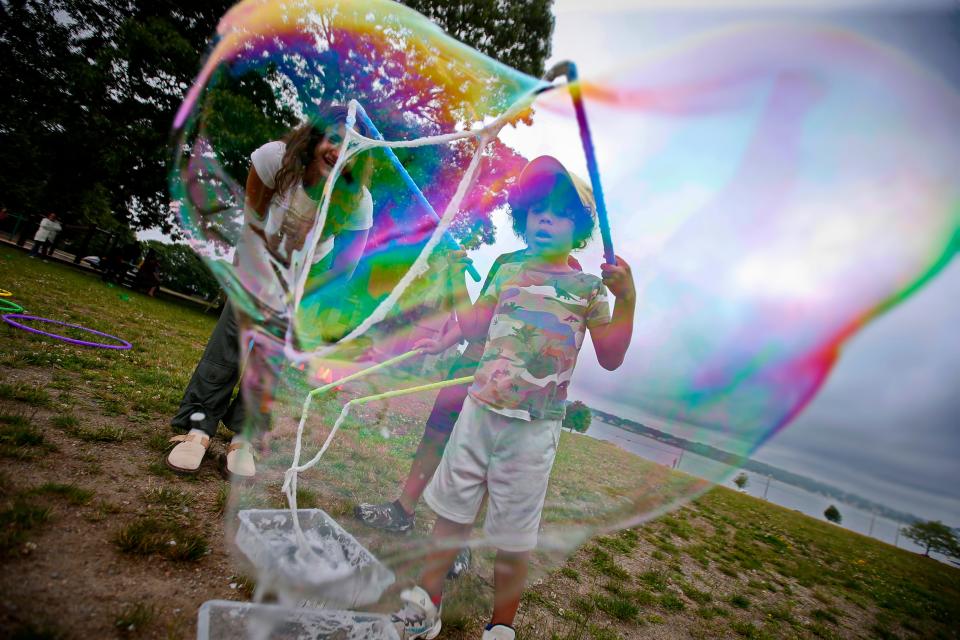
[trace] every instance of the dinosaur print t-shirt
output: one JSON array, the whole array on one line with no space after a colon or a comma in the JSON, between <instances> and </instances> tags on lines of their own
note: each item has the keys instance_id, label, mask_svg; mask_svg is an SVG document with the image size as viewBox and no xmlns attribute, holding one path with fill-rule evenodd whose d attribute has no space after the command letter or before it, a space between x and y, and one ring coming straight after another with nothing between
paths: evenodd
<instances>
[{"instance_id":1,"label":"dinosaur print t-shirt","mask_svg":"<svg viewBox=\"0 0 960 640\"><path fill-rule=\"evenodd\" d=\"M563 419L567 390L587 329L610 323L610 310L605 287L598 276L575 271L563 272L544 271L522 263L502 265L493 281L480 300L495 306L484 350L470 393L474 399L501 414L526 420Z\"/></svg>"}]
</instances>

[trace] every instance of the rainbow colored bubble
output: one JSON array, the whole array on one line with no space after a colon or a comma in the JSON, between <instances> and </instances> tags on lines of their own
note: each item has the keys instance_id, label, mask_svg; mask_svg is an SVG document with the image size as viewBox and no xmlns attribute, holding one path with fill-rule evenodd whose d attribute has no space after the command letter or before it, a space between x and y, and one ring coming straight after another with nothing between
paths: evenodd
<instances>
[{"instance_id":1,"label":"rainbow colored bubble","mask_svg":"<svg viewBox=\"0 0 960 640\"><path fill-rule=\"evenodd\" d=\"M590 119L616 252L632 265L639 292L634 339L623 367L612 373L600 369L589 346L582 351L570 396L676 439L725 452L687 475L611 447L601 461L589 455L573 434L564 434L551 480L540 538L543 567L597 533L628 527L677 507L722 479L794 418L818 391L851 335L934 276L956 253L959 235L960 96L917 61L857 35L827 26L766 23L714 32L610 71L581 69L581 88ZM294 447L308 460L320 448L348 399L442 380L450 358L414 358L343 385L343 393L318 396L305 415L303 401L311 390L408 351L418 338L437 336L450 321L449 272L442 257L454 241L468 246L482 272L498 255L521 247L509 231L506 197L527 159L551 153L584 179L587 171L568 87L528 76L466 48L413 11L389 1L239 3L223 17L205 64L177 114L171 187L186 235L213 270L243 317L244 330L268 351L248 375L276 381L271 454L262 462L258 491L279 490ZM237 257L238 247L263 249L244 205L249 155L328 103L350 106L351 125L295 251L251 267ZM321 460L292 484L313 491L320 508L347 513L350 500L384 500L398 491L434 398L384 400L343 421ZM373 219L352 279L312 286L311 270L348 160L368 168ZM401 577L410 577L430 544L426 529L404 540L378 538L346 516L338 521ZM599 274L600 244L598 238L577 257L587 272ZM433 209L426 210L387 151L391 149ZM359 135L364 113L388 142ZM487 542L477 531L472 542L481 549Z\"/></svg>"}]
</instances>

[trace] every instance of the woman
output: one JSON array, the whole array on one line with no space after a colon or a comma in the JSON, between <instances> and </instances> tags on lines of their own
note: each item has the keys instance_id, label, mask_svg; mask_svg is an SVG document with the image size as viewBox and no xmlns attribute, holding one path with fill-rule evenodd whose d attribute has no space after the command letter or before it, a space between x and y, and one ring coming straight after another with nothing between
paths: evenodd
<instances>
[{"instance_id":1,"label":"woman","mask_svg":"<svg viewBox=\"0 0 960 640\"><path fill-rule=\"evenodd\" d=\"M277 369L272 364L290 321L287 304L291 283L290 266L296 257L305 253L307 236L315 222L325 182L338 159L347 112L345 107L329 106L287 134L283 139L265 144L253 152L246 184L244 227L236 252L234 272L250 297L245 313L227 303L185 392L178 414L172 420L173 429L188 432L172 439L178 443L168 455L167 465L181 474L196 473L220 421L235 433L227 454L221 460L221 470L230 478L251 479L256 475L252 447L245 433L256 434L268 429ZM335 185L325 223L316 244L308 280L308 290L315 291L350 278L362 254L372 222L373 202L367 187L371 170L368 156L346 162ZM252 345L246 364L254 374L245 376L236 399L229 401L240 376L241 344ZM319 319L298 314L297 321L308 326ZM244 399L254 411L247 421Z\"/></svg>"}]
</instances>

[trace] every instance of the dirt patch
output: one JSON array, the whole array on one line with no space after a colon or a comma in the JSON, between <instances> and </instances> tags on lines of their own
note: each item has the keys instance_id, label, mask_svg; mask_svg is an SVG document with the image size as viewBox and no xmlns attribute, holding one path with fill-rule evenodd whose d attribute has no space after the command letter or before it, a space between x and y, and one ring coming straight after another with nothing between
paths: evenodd
<instances>
[{"instance_id":1,"label":"dirt patch","mask_svg":"<svg viewBox=\"0 0 960 640\"><path fill-rule=\"evenodd\" d=\"M8 551L0 577L0 629L12 630L25 628L58 630L69 638L135 637L158 638L193 636L197 606L210 599L244 599L231 585L232 564L224 537L217 496L223 484L208 458L197 480L155 476L147 468L163 461L163 454L143 444L152 435L170 433L164 420L132 421L124 416L110 417L101 415L93 389L74 387L70 394L46 387L52 401L51 407L31 407L18 402L3 401L0 412L26 416L51 447L32 459L2 458L5 502L47 483L72 485L94 492L88 504L74 505L53 496L29 496L30 501L50 508L50 520L29 530L26 542ZM119 530L147 516L175 518L204 538L209 549L197 562L174 561L158 555L133 555L121 552L113 540ZM188 493L190 502L173 515L163 506L146 503L145 493L160 486ZM145 629L118 629L116 623L123 613L139 604L153 610L152 620ZM9 373L3 382L47 383L49 373L21 368ZM100 432L116 433L122 428L121 441L97 442L85 441ZM76 426L58 427L66 414L76 419Z\"/></svg>"}]
</instances>

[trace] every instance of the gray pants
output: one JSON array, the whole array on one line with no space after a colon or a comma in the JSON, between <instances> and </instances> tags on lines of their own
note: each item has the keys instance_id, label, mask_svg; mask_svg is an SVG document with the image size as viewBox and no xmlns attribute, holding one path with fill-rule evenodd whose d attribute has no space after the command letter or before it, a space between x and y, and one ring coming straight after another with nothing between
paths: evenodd
<instances>
[{"instance_id":1,"label":"gray pants","mask_svg":"<svg viewBox=\"0 0 960 640\"><path fill-rule=\"evenodd\" d=\"M231 402L233 392L239 380L242 357L238 321L232 305L227 303L216 325L203 354L187 386L178 411L171 423L175 430L186 431L192 428L199 428L211 436L215 436L219 422L235 432L240 433L244 430L245 413L242 389ZM191 416L197 414L204 416L199 420L191 420Z\"/></svg>"}]
</instances>

